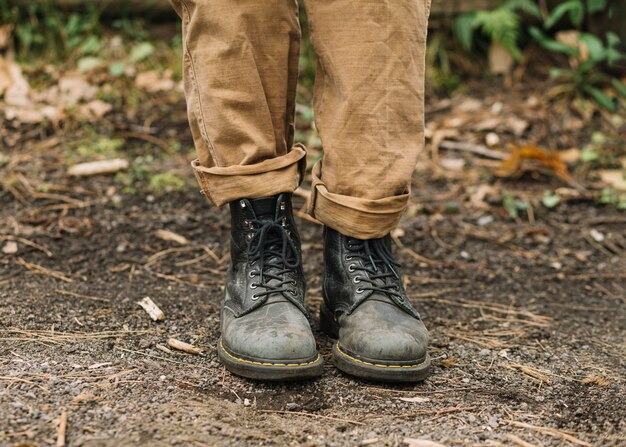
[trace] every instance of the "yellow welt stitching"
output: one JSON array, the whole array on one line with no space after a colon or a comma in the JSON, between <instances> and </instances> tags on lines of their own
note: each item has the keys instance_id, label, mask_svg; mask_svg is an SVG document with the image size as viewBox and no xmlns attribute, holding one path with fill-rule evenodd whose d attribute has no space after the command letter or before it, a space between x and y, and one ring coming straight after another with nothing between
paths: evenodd
<instances>
[{"instance_id":1,"label":"yellow welt stitching","mask_svg":"<svg viewBox=\"0 0 626 447\"><path fill-rule=\"evenodd\" d=\"M339 343L336 343L336 348L339 353L344 356L353 361L367 365L376 367L381 368L402 368L407 369L420 367L426 363L426 359L422 362L417 364L405 365L390 365L367 362L351 356L343 351L340 347Z\"/></svg>"},{"instance_id":2,"label":"yellow welt stitching","mask_svg":"<svg viewBox=\"0 0 626 447\"><path fill-rule=\"evenodd\" d=\"M276 363L262 362L252 361L234 356L227 351L223 344L223 340L220 340L220 345L224 353L229 357L234 360L238 362L245 363L262 366L283 367L297 367L306 366L318 362L320 358L320 354L318 354L315 360L309 362L301 363L292 363L288 364L282 363Z\"/></svg>"}]
</instances>

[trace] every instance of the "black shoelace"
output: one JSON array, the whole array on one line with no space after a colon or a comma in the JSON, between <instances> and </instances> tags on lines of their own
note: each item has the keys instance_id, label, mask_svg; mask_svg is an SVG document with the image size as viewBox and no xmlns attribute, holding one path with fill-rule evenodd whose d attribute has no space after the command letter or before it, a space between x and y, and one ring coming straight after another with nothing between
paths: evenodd
<instances>
[{"instance_id":1,"label":"black shoelace","mask_svg":"<svg viewBox=\"0 0 626 447\"><path fill-rule=\"evenodd\" d=\"M259 281L250 284L251 288L261 287L265 290L254 293L252 299L254 300L277 293L282 293L288 300L297 295L297 291L293 287L289 288L288 285L297 285L296 281L284 278L286 273L293 272L300 267L301 260L298 248L280 221L252 220L251 224L256 230L249 242L247 253L250 258L250 264L258 263L259 272L251 271L250 277L259 276ZM268 283L274 279L273 285ZM293 297L287 297L287 292Z\"/></svg>"},{"instance_id":2,"label":"black shoelace","mask_svg":"<svg viewBox=\"0 0 626 447\"><path fill-rule=\"evenodd\" d=\"M351 264L349 268L352 271L362 271L366 275L354 277L354 283L366 283L356 289L358 294L363 294L367 291L372 292L365 296L361 302L376 292L386 295L395 300L396 299L400 302L404 302L404 297L399 284L400 276L397 270L401 266L393 257L386 245L383 239L361 240L352 238L348 238L348 249L350 253L346 259L359 259L363 261L363 265Z\"/></svg>"}]
</instances>

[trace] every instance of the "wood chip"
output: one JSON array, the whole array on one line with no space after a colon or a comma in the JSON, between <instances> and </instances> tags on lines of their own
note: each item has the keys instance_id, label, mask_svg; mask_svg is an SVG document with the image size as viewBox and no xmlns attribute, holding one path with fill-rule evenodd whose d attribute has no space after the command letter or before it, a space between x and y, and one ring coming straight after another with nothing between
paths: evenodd
<instances>
[{"instance_id":1,"label":"wood chip","mask_svg":"<svg viewBox=\"0 0 626 447\"><path fill-rule=\"evenodd\" d=\"M5 254L14 254L18 252L18 244L14 241L9 241L3 246L2 251Z\"/></svg>"},{"instance_id":2,"label":"wood chip","mask_svg":"<svg viewBox=\"0 0 626 447\"><path fill-rule=\"evenodd\" d=\"M170 349L163 345L159 344L157 344L156 347L156 349L158 349L168 354L173 354L173 353Z\"/></svg>"},{"instance_id":3,"label":"wood chip","mask_svg":"<svg viewBox=\"0 0 626 447\"><path fill-rule=\"evenodd\" d=\"M66 433L68 417L67 412L64 408L60 417L58 421L56 447L64 447L66 444Z\"/></svg>"},{"instance_id":4,"label":"wood chip","mask_svg":"<svg viewBox=\"0 0 626 447\"><path fill-rule=\"evenodd\" d=\"M186 245L190 242L183 236L168 230L159 229L154 233L156 237L165 241L170 241L175 242L181 245Z\"/></svg>"},{"instance_id":5,"label":"wood chip","mask_svg":"<svg viewBox=\"0 0 626 447\"><path fill-rule=\"evenodd\" d=\"M143 308L150 316L154 321L160 321L164 320L165 316L163 312L150 297L146 297L137 303L137 304Z\"/></svg>"},{"instance_id":6,"label":"wood chip","mask_svg":"<svg viewBox=\"0 0 626 447\"><path fill-rule=\"evenodd\" d=\"M91 162L77 164L70 167L67 173L72 176L89 176L105 174L112 174L127 169L129 165L128 161L124 159L113 159L109 160L106 160Z\"/></svg>"},{"instance_id":7,"label":"wood chip","mask_svg":"<svg viewBox=\"0 0 626 447\"><path fill-rule=\"evenodd\" d=\"M192 354L197 355L202 354L202 350L188 343L170 337L167 342L169 346L175 349Z\"/></svg>"},{"instance_id":8,"label":"wood chip","mask_svg":"<svg viewBox=\"0 0 626 447\"><path fill-rule=\"evenodd\" d=\"M423 403L428 402L431 400L429 398L421 397L401 397L398 399L405 402L414 403Z\"/></svg>"},{"instance_id":9,"label":"wood chip","mask_svg":"<svg viewBox=\"0 0 626 447\"><path fill-rule=\"evenodd\" d=\"M404 438L403 443L409 446L410 447L447 447L439 443L428 440L412 438Z\"/></svg>"}]
</instances>

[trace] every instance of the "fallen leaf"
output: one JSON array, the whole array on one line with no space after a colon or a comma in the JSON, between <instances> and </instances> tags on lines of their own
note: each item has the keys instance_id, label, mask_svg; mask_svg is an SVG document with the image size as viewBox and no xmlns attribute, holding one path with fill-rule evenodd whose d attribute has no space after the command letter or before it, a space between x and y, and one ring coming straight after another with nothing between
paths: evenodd
<instances>
[{"instance_id":1,"label":"fallen leaf","mask_svg":"<svg viewBox=\"0 0 626 447\"><path fill-rule=\"evenodd\" d=\"M11 24L2 24L4 25L0 25L0 50L6 48L11 40L12 31L13 29L13 25Z\"/></svg>"},{"instance_id":2,"label":"fallen leaf","mask_svg":"<svg viewBox=\"0 0 626 447\"><path fill-rule=\"evenodd\" d=\"M112 105L101 100L93 100L88 103L81 106L79 112L81 118L89 120L96 120L101 119L104 115L108 113L113 109Z\"/></svg>"},{"instance_id":3,"label":"fallen leaf","mask_svg":"<svg viewBox=\"0 0 626 447\"><path fill-rule=\"evenodd\" d=\"M591 384L595 384L600 386L605 387L609 385L609 381L605 378L596 374L592 373L582 380L582 383Z\"/></svg>"},{"instance_id":4,"label":"fallen leaf","mask_svg":"<svg viewBox=\"0 0 626 447\"><path fill-rule=\"evenodd\" d=\"M569 173L565 164L561 158L559 153L555 151L548 151L533 145L527 145L522 147L510 146L511 154L494 169L494 175L501 177L516 177L526 172L536 171L540 168L546 169L554 174L563 181L571 185L578 185Z\"/></svg>"},{"instance_id":5,"label":"fallen leaf","mask_svg":"<svg viewBox=\"0 0 626 447\"><path fill-rule=\"evenodd\" d=\"M155 70L143 72L138 74L135 80L135 85L136 87L147 91L151 93L154 93L162 91L171 91L175 89L176 84L171 78L171 73L166 73L162 74Z\"/></svg>"},{"instance_id":6,"label":"fallen leaf","mask_svg":"<svg viewBox=\"0 0 626 447\"><path fill-rule=\"evenodd\" d=\"M598 170L598 174L603 182L607 184L614 189L622 191L626 191L626 184L625 171L619 170Z\"/></svg>"},{"instance_id":7,"label":"fallen leaf","mask_svg":"<svg viewBox=\"0 0 626 447\"><path fill-rule=\"evenodd\" d=\"M70 74L61 78L58 83L59 93L59 101L65 106L73 106L82 101L87 101L92 99L96 95L98 88L92 85L82 76L74 74Z\"/></svg>"},{"instance_id":8,"label":"fallen leaf","mask_svg":"<svg viewBox=\"0 0 626 447\"><path fill-rule=\"evenodd\" d=\"M453 358L446 358L441 362L443 367L449 368L453 366L457 363L457 360Z\"/></svg>"}]
</instances>

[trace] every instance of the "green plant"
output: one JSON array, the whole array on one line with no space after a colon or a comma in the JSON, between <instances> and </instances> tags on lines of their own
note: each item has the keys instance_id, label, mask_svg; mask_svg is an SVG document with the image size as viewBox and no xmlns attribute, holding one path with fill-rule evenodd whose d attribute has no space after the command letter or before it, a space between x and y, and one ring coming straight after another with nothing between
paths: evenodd
<instances>
[{"instance_id":1,"label":"green plant","mask_svg":"<svg viewBox=\"0 0 626 447\"><path fill-rule=\"evenodd\" d=\"M87 55L97 53L101 49L100 36L102 30L100 24L100 12L92 2L86 2L80 12L63 10L53 2L49 1L39 2L32 2L23 6L15 6L11 0L0 0L0 23L10 23L14 25L15 43L18 57L22 58L36 54L48 60L58 60L67 58L71 54Z\"/></svg>"},{"instance_id":2,"label":"green plant","mask_svg":"<svg viewBox=\"0 0 626 447\"><path fill-rule=\"evenodd\" d=\"M572 94L588 98L610 111L617 110L619 96L626 98L626 85L619 80L605 72L604 67L611 67L621 60L626 59L626 54L619 50L622 43L620 37L612 32L606 32L604 41L597 36L580 30L585 18L586 14L594 14L604 10L607 6L606 0L568 0L554 8L543 24L543 30L534 26L530 28L529 33L543 48L549 51L566 55L570 58L570 68L553 68L550 72L551 77L561 82L552 92L552 96ZM564 18L568 18L575 29L565 33L561 31L559 39L545 33ZM614 94L605 93L604 89L609 86L613 88Z\"/></svg>"},{"instance_id":3,"label":"green plant","mask_svg":"<svg viewBox=\"0 0 626 447\"><path fill-rule=\"evenodd\" d=\"M521 51L519 47L519 40L521 33L522 18L520 14L525 13L535 17L540 17L540 9L533 0L505 0L500 7L490 10L485 10L463 14L457 18L454 25L455 35L465 50L469 52L473 50L476 30L478 30L492 42L498 43L507 49L516 60L521 59Z\"/></svg>"}]
</instances>

